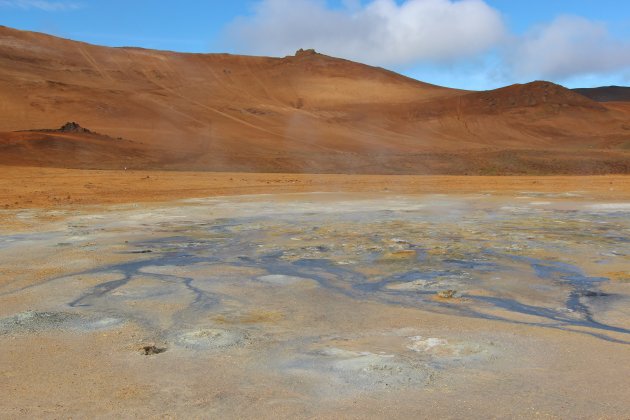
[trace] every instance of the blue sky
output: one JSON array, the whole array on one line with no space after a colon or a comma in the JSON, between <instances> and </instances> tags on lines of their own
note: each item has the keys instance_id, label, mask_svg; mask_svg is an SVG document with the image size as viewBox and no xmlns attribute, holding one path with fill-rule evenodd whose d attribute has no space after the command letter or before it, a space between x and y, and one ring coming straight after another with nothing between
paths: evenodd
<instances>
[{"instance_id":1,"label":"blue sky","mask_svg":"<svg viewBox=\"0 0 630 420\"><path fill-rule=\"evenodd\" d=\"M0 0L0 24L20 29L39 31L101 45L116 46L137 46L186 52L225 52L283 56L300 47L314 47L322 52L385 67L424 81L460 88L483 89L538 79L551 80L572 87L618 84L630 86L630 2L623 0L286 0L179 1Z\"/></svg>"}]
</instances>

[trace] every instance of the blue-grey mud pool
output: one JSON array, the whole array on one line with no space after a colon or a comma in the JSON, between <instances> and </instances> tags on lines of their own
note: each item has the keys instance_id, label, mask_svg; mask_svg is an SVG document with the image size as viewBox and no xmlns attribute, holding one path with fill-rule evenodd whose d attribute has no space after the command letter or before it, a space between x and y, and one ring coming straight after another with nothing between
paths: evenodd
<instances>
[{"instance_id":1,"label":"blue-grey mud pool","mask_svg":"<svg viewBox=\"0 0 630 420\"><path fill-rule=\"evenodd\" d=\"M162 415L175 417L338 418L521 417L628 418L630 403L630 202L604 202L576 192L549 194L524 191L516 196L472 195L425 195L308 193L191 199L167 203L87 207L75 211L5 210L2 216L20 219L21 230L2 230L0 239L0 416L73 417Z\"/></svg>"}]
</instances>

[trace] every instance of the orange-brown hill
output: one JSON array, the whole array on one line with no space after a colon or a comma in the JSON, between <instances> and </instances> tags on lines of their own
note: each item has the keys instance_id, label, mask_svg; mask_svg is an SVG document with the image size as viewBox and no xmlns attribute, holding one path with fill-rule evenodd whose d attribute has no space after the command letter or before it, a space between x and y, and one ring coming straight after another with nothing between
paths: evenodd
<instances>
[{"instance_id":1,"label":"orange-brown hill","mask_svg":"<svg viewBox=\"0 0 630 420\"><path fill-rule=\"evenodd\" d=\"M254 57L219 54L187 54L131 48L100 47L41 34L0 27L0 133L0 164L93 168L142 168L266 172L405 173L477 174L530 173L630 173L630 108L597 103L577 93L546 81L482 92L463 91L425 84L389 71L315 53L309 50L284 58ZM57 127L65 121L76 121L92 130L113 137L109 140L96 140L81 133L19 132L13 131ZM119 137L134 140L126 143L114 141Z\"/></svg>"},{"instance_id":2,"label":"orange-brown hill","mask_svg":"<svg viewBox=\"0 0 630 420\"><path fill-rule=\"evenodd\" d=\"M79 169L89 169L97 167L103 169L117 169L129 167L138 168L149 168L158 165L158 157L145 145L121 138L113 138L109 136L93 132L75 123L68 123L58 129L42 129L1 133L0 142L0 158L8 164L16 166L31 166L54 167L64 162L71 162L68 166Z\"/></svg>"}]
</instances>

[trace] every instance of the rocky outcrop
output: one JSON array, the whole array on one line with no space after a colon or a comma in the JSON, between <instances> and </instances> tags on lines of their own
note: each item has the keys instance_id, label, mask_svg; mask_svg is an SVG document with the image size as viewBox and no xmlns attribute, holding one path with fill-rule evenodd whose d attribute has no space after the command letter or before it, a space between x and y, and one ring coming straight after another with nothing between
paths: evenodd
<instances>
[{"instance_id":1,"label":"rocky outcrop","mask_svg":"<svg viewBox=\"0 0 630 420\"><path fill-rule=\"evenodd\" d=\"M85 128L81 127L78 123L74 122L67 122L57 130L56 131L68 133L92 133L91 131Z\"/></svg>"}]
</instances>

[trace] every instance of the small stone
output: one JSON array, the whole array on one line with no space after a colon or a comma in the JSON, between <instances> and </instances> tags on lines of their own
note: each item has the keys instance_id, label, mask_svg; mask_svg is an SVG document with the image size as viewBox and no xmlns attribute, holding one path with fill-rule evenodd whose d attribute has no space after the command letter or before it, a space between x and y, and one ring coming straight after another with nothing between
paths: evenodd
<instances>
[{"instance_id":1,"label":"small stone","mask_svg":"<svg viewBox=\"0 0 630 420\"><path fill-rule=\"evenodd\" d=\"M146 345L141 348L141 354L147 356L157 354L159 354L164 352L168 349L164 348L158 347L154 345Z\"/></svg>"},{"instance_id":2,"label":"small stone","mask_svg":"<svg viewBox=\"0 0 630 420\"><path fill-rule=\"evenodd\" d=\"M437 296L443 299L449 299L454 298L457 292L456 290L449 289L447 290L439 291L437 294Z\"/></svg>"}]
</instances>

